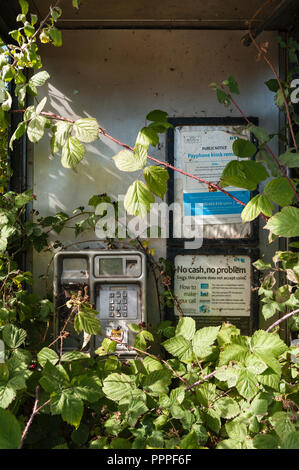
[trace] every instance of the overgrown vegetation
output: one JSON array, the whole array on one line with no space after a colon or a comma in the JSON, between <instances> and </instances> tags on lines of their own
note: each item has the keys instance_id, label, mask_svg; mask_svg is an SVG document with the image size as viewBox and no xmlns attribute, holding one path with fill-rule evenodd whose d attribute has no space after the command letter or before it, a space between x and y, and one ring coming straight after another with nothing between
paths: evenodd
<instances>
[{"instance_id":1,"label":"overgrown vegetation","mask_svg":"<svg viewBox=\"0 0 299 470\"><path fill-rule=\"evenodd\" d=\"M81 351L62 352L66 332L65 324L56 338L52 337L51 321L53 310L51 299L39 299L32 289L32 273L21 271L16 262L17 254L26 249L55 251L63 247L58 236L70 220L74 221L75 236L94 227L101 215L97 215L96 208L102 202L110 202L108 195L95 195L88 203L88 209L79 206L72 214L60 213L46 217L32 211L30 220L24 220L26 206L35 198L30 191L19 194L6 190L7 161L6 156L7 123L11 112L22 112L23 119L10 140L10 146L26 132L29 142L38 143L46 129L52 134L50 144L53 153L61 152L62 166L75 168L85 155L85 144L93 141L103 134L116 141L99 127L95 119L72 119L45 112L46 98L24 110L26 94L36 98L40 87L50 78L46 70L38 71L42 66L37 42L50 42L58 48L63 38L55 23L62 13L60 6L52 7L46 19L41 21L29 12L27 0L19 0L22 12L18 15L19 29L10 32L14 43L3 49L0 58L1 80L0 84L1 184L3 194L0 207L0 335L4 351L0 368L0 448L100 448L168 449L233 448L250 449L299 448L299 379L295 348L291 348L282 341L277 333L281 322L290 319L290 329L297 335L299 300L299 254L290 251L275 253L273 267L260 259L254 266L265 273L260 289L263 316L268 320L278 312L284 316L265 331L259 329L251 337L243 336L235 326L228 324L196 330L193 318L181 317L177 325L164 321L154 329L146 325L130 325L136 336L135 345L129 347L136 352L136 358L121 363L117 356L115 340L106 337L93 358ZM276 94L277 106L286 113L291 143L285 135L271 135L248 122L248 129L256 136L257 146L240 136L234 143L234 152L238 158L227 165L218 185L198 178L218 192L230 185L253 190L271 174L274 178L244 208L242 215L244 222L260 216L267 220L270 242L277 236L294 237L299 236L299 219L297 179L289 177L287 168L298 168L297 136L294 132L294 122L298 122L291 100L291 72L287 82L268 80L267 87ZM119 142L125 148L113 158L119 171L141 171L145 181L138 179L128 189L125 201L127 213L141 216L147 213L155 196L163 198L167 188L169 165L147 155L149 145L157 146L160 134L170 126L165 112L156 109L146 117L150 123L139 132L134 150ZM73 295L66 305L77 333L99 334L101 326L94 308L82 293ZM179 303L169 288L168 260L154 261L150 247L136 239L136 244L147 253L150 265L168 303ZM232 76L218 84L212 84L221 103L239 108L233 96L239 94L239 87ZM275 136L286 143L286 152L277 158L267 143ZM298 44L291 39L288 44L280 44L288 49L296 71ZM13 82L20 109L11 109L12 99L7 86ZM268 60L267 51L256 43L261 59ZM277 284L277 273L286 275L285 285ZM57 242L49 242L49 233L57 233ZM113 247L117 240L106 239L107 247ZM159 352L154 353L150 346L160 344ZM24 73L26 69L33 71L28 81ZM77 9L80 2L72 0ZM156 165L146 166L148 160Z\"/></svg>"}]
</instances>

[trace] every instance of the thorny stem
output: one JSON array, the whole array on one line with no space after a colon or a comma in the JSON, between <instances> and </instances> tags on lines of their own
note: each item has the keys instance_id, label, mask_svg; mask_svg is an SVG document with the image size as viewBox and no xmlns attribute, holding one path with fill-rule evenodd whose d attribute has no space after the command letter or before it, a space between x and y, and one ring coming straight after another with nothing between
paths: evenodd
<instances>
[{"instance_id":1,"label":"thorny stem","mask_svg":"<svg viewBox=\"0 0 299 470\"><path fill-rule=\"evenodd\" d=\"M35 416L38 410L37 408L39 400L39 384L36 388L35 393L35 400L34 405L31 416L30 417L28 421L22 434L21 440L18 448L20 449L23 447L24 441L28 432L29 428L30 427Z\"/></svg>"},{"instance_id":2,"label":"thorny stem","mask_svg":"<svg viewBox=\"0 0 299 470\"><path fill-rule=\"evenodd\" d=\"M216 371L216 370L211 373L205 376L193 384L187 387L185 390L186 391L190 390L204 381L215 375Z\"/></svg>"}]
</instances>

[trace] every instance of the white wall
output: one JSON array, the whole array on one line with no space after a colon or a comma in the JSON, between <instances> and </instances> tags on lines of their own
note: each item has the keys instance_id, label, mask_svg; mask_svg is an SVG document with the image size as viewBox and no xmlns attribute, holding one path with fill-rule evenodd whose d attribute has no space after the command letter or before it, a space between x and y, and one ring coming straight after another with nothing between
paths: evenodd
<instances>
[{"instance_id":1,"label":"white wall","mask_svg":"<svg viewBox=\"0 0 299 470\"><path fill-rule=\"evenodd\" d=\"M214 93L209 87L209 83L221 81L232 74L239 83L241 94L237 101L248 115L260 117L260 125L272 132L277 129L278 116L271 93L267 91L264 82L271 77L271 72L265 64L255 60L256 52L253 46L249 48L244 47L241 42L244 31L207 31L102 30L96 31L64 31L63 36L63 47L43 46L42 53L44 66L51 75L48 91L50 99L46 107L60 115L71 118L93 116L113 136L133 147L137 133L145 123L145 115L152 109L164 109L171 116L240 116L236 110L226 108L218 103ZM85 160L79 165L77 173L63 168L58 157L52 158L50 154L49 139L44 139L35 147L33 168L34 192L37 197L35 208L44 216L59 210L70 211L79 206L86 205L91 195L106 192L113 197L125 192L130 183L131 175L119 172L115 167L111 157L122 149L105 138L89 145ZM44 289L37 277L44 272L49 260L48 254L40 255L34 254L33 269L39 292ZM262 39L270 41L270 55L277 68L278 50L275 39L276 33L264 33ZM159 150L152 149L150 154L161 159L165 157L164 139ZM155 243L158 256L165 256L166 242ZM62 237L69 242L74 242L72 231L66 230ZM267 243L261 229L261 243L264 248Z\"/></svg>"}]
</instances>

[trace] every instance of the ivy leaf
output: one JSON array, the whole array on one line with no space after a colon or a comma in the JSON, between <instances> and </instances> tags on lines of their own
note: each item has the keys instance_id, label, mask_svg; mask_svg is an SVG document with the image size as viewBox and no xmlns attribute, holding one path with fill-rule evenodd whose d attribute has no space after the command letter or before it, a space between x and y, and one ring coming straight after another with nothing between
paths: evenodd
<instances>
[{"instance_id":1,"label":"ivy leaf","mask_svg":"<svg viewBox=\"0 0 299 470\"><path fill-rule=\"evenodd\" d=\"M270 218L267 223L265 227L276 235L286 237L294 237L299 236L299 209L295 207L288 206L285 207L279 212Z\"/></svg>"},{"instance_id":2,"label":"ivy leaf","mask_svg":"<svg viewBox=\"0 0 299 470\"><path fill-rule=\"evenodd\" d=\"M21 427L18 421L14 415L8 411L0 408L0 449L17 449L20 443L21 437Z\"/></svg>"},{"instance_id":3,"label":"ivy leaf","mask_svg":"<svg viewBox=\"0 0 299 470\"><path fill-rule=\"evenodd\" d=\"M206 357L211 354L212 350L212 346L216 339L221 326L214 327L210 327L206 327L202 328L195 333L192 343L194 353L197 357L202 358Z\"/></svg>"},{"instance_id":4,"label":"ivy leaf","mask_svg":"<svg viewBox=\"0 0 299 470\"><path fill-rule=\"evenodd\" d=\"M149 188L154 194L163 199L165 193L167 189L167 181L169 177L168 171L166 169L159 166L150 166L145 168L144 172L144 176L147 184Z\"/></svg>"},{"instance_id":5,"label":"ivy leaf","mask_svg":"<svg viewBox=\"0 0 299 470\"><path fill-rule=\"evenodd\" d=\"M269 217L271 217L274 207L270 200L265 196L261 194L258 194L251 199L247 204L241 213L242 223L254 220L261 213Z\"/></svg>"},{"instance_id":6,"label":"ivy leaf","mask_svg":"<svg viewBox=\"0 0 299 470\"><path fill-rule=\"evenodd\" d=\"M138 216L145 217L150 208L151 205L155 200L153 195L145 184L141 181L137 180L129 187L124 200L124 206L127 212L132 215Z\"/></svg>"},{"instance_id":7,"label":"ivy leaf","mask_svg":"<svg viewBox=\"0 0 299 470\"><path fill-rule=\"evenodd\" d=\"M234 141L232 148L235 155L241 158L250 158L255 154L257 150L255 145L249 140L239 138Z\"/></svg>"},{"instance_id":8,"label":"ivy leaf","mask_svg":"<svg viewBox=\"0 0 299 470\"><path fill-rule=\"evenodd\" d=\"M75 132L76 137L82 142L87 143L93 142L99 138L99 125L96 119L92 118L82 118L75 121L73 128Z\"/></svg>"},{"instance_id":9,"label":"ivy leaf","mask_svg":"<svg viewBox=\"0 0 299 470\"><path fill-rule=\"evenodd\" d=\"M75 168L78 163L82 160L85 154L85 147L76 137L69 136L66 141L62 148L62 153L61 162L63 167L68 168Z\"/></svg>"}]
</instances>

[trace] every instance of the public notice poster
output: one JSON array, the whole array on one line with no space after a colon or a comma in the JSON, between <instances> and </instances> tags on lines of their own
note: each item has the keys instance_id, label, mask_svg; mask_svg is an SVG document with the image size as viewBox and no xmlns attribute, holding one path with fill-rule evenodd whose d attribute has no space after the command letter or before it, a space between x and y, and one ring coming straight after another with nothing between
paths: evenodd
<instances>
[{"instance_id":1,"label":"public notice poster","mask_svg":"<svg viewBox=\"0 0 299 470\"><path fill-rule=\"evenodd\" d=\"M251 307L251 257L244 255L187 255L176 255L175 260L174 293L181 302L181 308L184 315L195 317L197 322L205 326L212 324L220 324L225 321L229 321L240 327L244 330L248 330ZM174 314L179 315L178 309Z\"/></svg>"},{"instance_id":2,"label":"public notice poster","mask_svg":"<svg viewBox=\"0 0 299 470\"><path fill-rule=\"evenodd\" d=\"M248 138L248 131L242 126L238 126L238 135L234 126L182 126L175 129L175 164L186 172L210 182L217 184L227 163L238 158L234 154L232 148L233 143L242 133L242 138ZM179 200L183 204L185 216L194 216L203 213L203 224L217 224L240 223L243 207L231 198L220 191L210 192L208 186L186 176L176 174L175 188L176 200L180 199L181 193L183 200ZM250 198L250 192L236 187L227 187L224 189L246 204Z\"/></svg>"}]
</instances>

